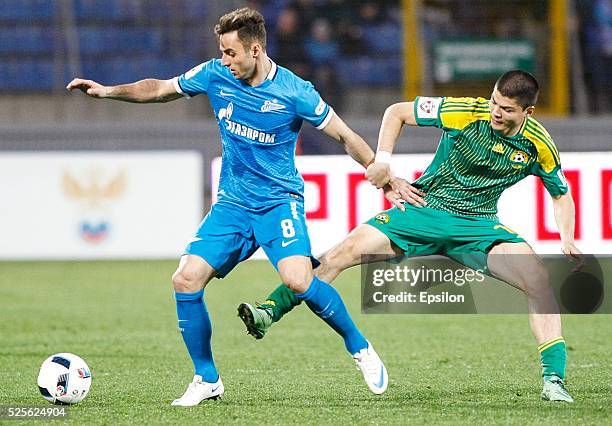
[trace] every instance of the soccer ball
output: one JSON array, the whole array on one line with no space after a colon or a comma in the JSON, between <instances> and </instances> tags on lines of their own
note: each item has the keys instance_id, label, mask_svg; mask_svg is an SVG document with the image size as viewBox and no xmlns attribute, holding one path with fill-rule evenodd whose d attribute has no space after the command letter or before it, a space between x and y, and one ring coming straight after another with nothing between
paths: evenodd
<instances>
[{"instance_id":1,"label":"soccer ball","mask_svg":"<svg viewBox=\"0 0 612 426\"><path fill-rule=\"evenodd\" d=\"M52 403L60 405L66 405L75 404L83 400L88 393L91 385L91 373L85 361L78 356L70 353L59 353L49 357L42 363L37 380L40 392L46 400Z\"/></svg>"}]
</instances>

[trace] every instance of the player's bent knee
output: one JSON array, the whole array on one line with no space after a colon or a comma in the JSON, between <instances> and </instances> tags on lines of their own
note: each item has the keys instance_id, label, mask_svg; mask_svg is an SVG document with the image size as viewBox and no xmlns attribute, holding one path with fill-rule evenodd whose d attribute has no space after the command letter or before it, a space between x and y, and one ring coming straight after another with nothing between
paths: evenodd
<instances>
[{"instance_id":1,"label":"player's bent knee","mask_svg":"<svg viewBox=\"0 0 612 426\"><path fill-rule=\"evenodd\" d=\"M182 293L186 293L199 291L202 287L202 283L198 281L196 276L192 273L187 273L184 271L176 271L172 277L172 281L175 292Z\"/></svg>"},{"instance_id":2,"label":"player's bent knee","mask_svg":"<svg viewBox=\"0 0 612 426\"><path fill-rule=\"evenodd\" d=\"M284 259L281 259L278 264L278 271L283 284L293 291L301 293L305 292L313 278L314 274L310 259L304 256L295 256Z\"/></svg>"},{"instance_id":3,"label":"player's bent knee","mask_svg":"<svg viewBox=\"0 0 612 426\"><path fill-rule=\"evenodd\" d=\"M302 293L306 291L312 280L312 274L302 273L294 271L289 272L281 273L281 279L284 284L293 291L298 293Z\"/></svg>"},{"instance_id":4,"label":"player's bent knee","mask_svg":"<svg viewBox=\"0 0 612 426\"><path fill-rule=\"evenodd\" d=\"M302 279L295 277L288 277L281 280L287 287L294 292L298 293L302 293L307 290L310 283L305 280L306 279Z\"/></svg>"},{"instance_id":5,"label":"player's bent knee","mask_svg":"<svg viewBox=\"0 0 612 426\"><path fill-rule=\"evenodd\" d=\"M172 281L175 292L188 292L187 287L188 289L188 283L187 281L181 272L177 271L172 276Z\"/></svg>"}]
</instances>

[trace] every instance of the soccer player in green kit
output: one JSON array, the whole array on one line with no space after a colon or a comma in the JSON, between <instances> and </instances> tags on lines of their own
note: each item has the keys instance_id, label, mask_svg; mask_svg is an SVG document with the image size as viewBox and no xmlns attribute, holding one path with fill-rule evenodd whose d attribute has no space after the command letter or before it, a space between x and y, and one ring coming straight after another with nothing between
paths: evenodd
<instances>
[{"instance_id":1,"label":"soccer player in green kit","mask_svg":"<svg viewBox=\"0 0 612 426\"><path fill-rule=\"evenodd\" d=\"M542 364L543 388L541 396L543 400L574 402L564 385L566 361L566 346L563 338L559 311L546 270L533 250L521 237L499 222L497 215L497 202L503 191L529 175L539 176L553 200L555 218L560 232L563 254L582 263L582 255L574 243L575 208L569 188L562 171L558 152L548 132L532 116L540 87L532 75L520 70L512 70L499 77L489 100L483 98L417 97L414 102L397 103L387 108L381 124L376 159L367 169L366 178L379 189L394 179L389 166L392 151L404 124L415 126L435 126L444 131L433 160L422 176L412 185L406 185L400 194L407 202L404 209L394 208L381 213L353 230L346 239L320 257L321 264L314 273L329 283L343 270L361 263L362 254L376 254L418 256L437 254L445 255L473 268L481 269L523 291L527 297L531 330L536 340ZM300 302L285 286L279 286L262 305L241 304L238 310L248 332L257 338L262 338L269 327Z\"/></svg>"}]
</instances>

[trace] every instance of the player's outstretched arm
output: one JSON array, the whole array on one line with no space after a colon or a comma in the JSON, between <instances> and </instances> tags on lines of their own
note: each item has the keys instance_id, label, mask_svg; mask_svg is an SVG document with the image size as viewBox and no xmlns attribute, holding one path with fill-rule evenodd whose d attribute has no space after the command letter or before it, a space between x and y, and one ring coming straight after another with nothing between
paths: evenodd
<instances>
[{"instance_id":1,"label":"player's outstretched arm","mask_svg":"<svg viewBox=\"0 0 612 426\"><path fill-rule=\"evenodd\" d=\"M388 107L385 112L383 117L379 134L377 151L375 163L369 166L366 172L366 176L370 183L379 188L381 188L394 178L390 168L390 160L395 144L399 137L404 124L417 125L414 115L413 108L413 102L403 102L394 104Z\"/></svg>"},{"instance_id":2,"label":"player's outstretched arm","mask_svg":"<svg viewBox=\"0 0 612 426\"><path fill-rule=\"evenodd\" d=\"M385 188L390 185L401 197L401 199L417 207L421 207L427 204L424 200L425 193L402 179L395 178L390 167L390 159L396 142L399 137L404 124L416 126L417 124L414 115L414 102L405 102L391 105L386 110L381 125L379 136L377 152L374 163L367 167L366 178L374 185L378 188Z\"/></svg>"},{"instance_id":3,"label":"player's outstretched arm","mask_svg":"<svg viewBox=\"0 0 612 426\"><path fill-rule=\"evenodd\" d=\"M323 130L325 134L343 145L347 154L365 168L374 161L374 153L361 136L360 136L348 127L338 115L334 113L332 118Z\"/></svg>"},{"instance_id":4,"label":"player's outstretched arm","mask_svg":"<svg viewBox=\"0 0 612 426\"><path fill-rule=\"evenodd\" d=\"M364 140L358 134L353 131L336 115L334 115L327 126L322 130L333 139L343 144L347 153L354 159L363 166L366 167L372 163L374 159L374 153ZM418 190L402 179L397 178L382 187L385 196L390 203L401 210L405 210L403 204L404 200L414 205L413 197L419 197Z\"/></svg>"},{"instance_id":5,"label":"player's outstretched arm","mask_svg":"<svg viewBox=\"0 0 612 426\"><path fill-rule=\"evenodd\" d=\"M559 230L562 244L562 252L570 259L576 259L578 262L574 269L576 271L582 268L585 262L584 257L579 249L575 245L574 239L575 217L575 206L571 192L567 192L567 193L558 197L553 197L554 216Z\"/></svg>"},{"instance_id":6,"label":"player's outstretched arm","mask_svg":"<svg viewBox=\"0 0 612 426\"><path fill-rule=\"evenodd\" d=\"M65 87L69 91L78 89L92 98L104 98L136 103L158 103L171 101L183 97L176 90L172 79L167 80L147 79L141 80L133 83L113 86L105 86L91 80L75 78Z\"/></svg>"}]
</instances>

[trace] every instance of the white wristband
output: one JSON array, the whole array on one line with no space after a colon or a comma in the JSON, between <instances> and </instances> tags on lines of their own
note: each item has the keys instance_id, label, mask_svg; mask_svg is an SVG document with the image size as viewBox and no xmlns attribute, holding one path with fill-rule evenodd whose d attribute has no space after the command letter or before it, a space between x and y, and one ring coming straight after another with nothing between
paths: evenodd
<instances>
[{"instance_id":1,"label":"white wristband","mask_svg":"<svg viewBox=\"0 0 612 426\"><path fill-rule=\"evenodd\" d=\"M375 158L375 163L385 163L389 164L391 161L391 152L383 151L377 151Z\"/></svg>"}]
</instances>

